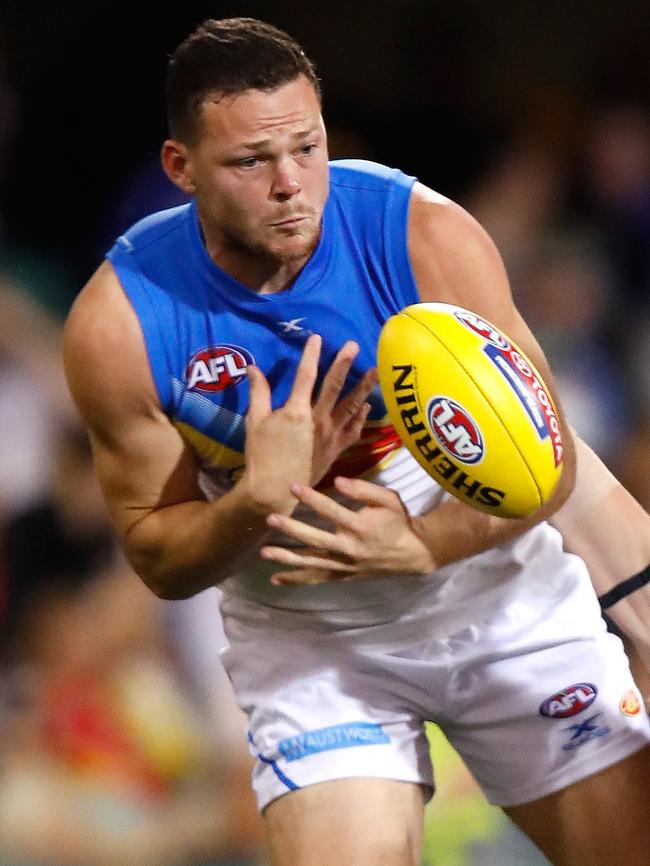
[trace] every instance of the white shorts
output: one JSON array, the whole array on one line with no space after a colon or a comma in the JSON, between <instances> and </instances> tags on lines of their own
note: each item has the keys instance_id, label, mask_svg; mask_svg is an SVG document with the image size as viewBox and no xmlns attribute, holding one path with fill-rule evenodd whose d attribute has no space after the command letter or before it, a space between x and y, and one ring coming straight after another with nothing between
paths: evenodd
<instances>
[{"instance_id":1,"label":"white shorts","mask_svg":"<svg viewBox=\"0 0 650 866\"><path fill-rule=\"evenodd\" d=\"M551 611L516 599L450 636L437 635L425 610L395 621L341 630L314 627L304 613L271 611L241 600L228 602L223 612L230 645L222 657L241 707L248 714L250 747L257 759L252 782L261 809L286 792L322 781L354 777L378 777L421 784L434 791L433 770L423 724L426 719L438 723L492 803L504 806L521 804L544 796L612 765L650 742L650 724L619 639L607 632L596 597L586 577L573 582Z\"/></svg>"}]
</instances>

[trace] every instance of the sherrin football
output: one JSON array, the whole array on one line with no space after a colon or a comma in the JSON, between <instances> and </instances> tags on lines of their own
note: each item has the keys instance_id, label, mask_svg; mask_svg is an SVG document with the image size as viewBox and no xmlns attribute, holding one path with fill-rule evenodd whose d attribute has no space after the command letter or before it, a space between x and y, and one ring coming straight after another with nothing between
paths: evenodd
<instances>
[{"instance_id":1,"label":"sherrin football","mask_svg":"<svg viewBox=\"0 0 650 866\"><path fill-rule=\"evenodd\" d=\"M446 490L476 509L504 517L522 517L531 514L549 499L561 476L563 445L555 408L545 382L521 350L502 332L472 311L444 303L422 303L409 306L386 321L378 344L378 368L381 390L392 422L406 447L423 467Z\"/></svg>"}]
</instances>

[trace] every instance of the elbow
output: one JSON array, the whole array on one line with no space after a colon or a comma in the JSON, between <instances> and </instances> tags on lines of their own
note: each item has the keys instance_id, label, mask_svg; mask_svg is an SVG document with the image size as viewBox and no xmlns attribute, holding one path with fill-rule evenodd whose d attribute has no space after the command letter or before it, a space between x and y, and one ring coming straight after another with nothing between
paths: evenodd
<instances>
[{"instance_id":1,"label":"elbow","mask_svg":"<svg viewBox=\"0 0 650 866\"><path fill-rule=\"evenodd\" d=\"M161 600L169 601L186 600L194 595L199 591L190 590L186 587L145 576L139 575L147 587Z\"/></svg>"},{"instance_id":2,"label":"elbow","mask_svg":"<svg viewBox=\"0 0 650 866\"><path fill-rule=\"evenodd\" d=\"M171 601L184 600L190 598L209 586L214 585L217 581L213 579L207 579L199 580L185 569L181 570L171 568L165 565L164 558L153 551L132 550L127 548L125 552L132 568L151 592L161 600Z\"/></svg>"}]
</instances>

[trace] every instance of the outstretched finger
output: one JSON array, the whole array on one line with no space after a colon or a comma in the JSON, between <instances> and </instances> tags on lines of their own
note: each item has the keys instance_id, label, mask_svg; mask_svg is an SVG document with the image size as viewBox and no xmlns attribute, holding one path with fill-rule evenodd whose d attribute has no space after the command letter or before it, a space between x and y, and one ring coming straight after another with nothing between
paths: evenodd
<instances>
[{"instance_id":1,"label":"outstretched finger","mask_svg":"<svg viewBox=\"0 0 650 866\"><path fill-rule=\"evenodd\" d=\"M337 404L333 414L334 423L345 424L347 420L358 412L371 393L378 380L377 372L376 368L370 368L364 375L354 388L344 397Z\"/></svg>"},{"instance_id":2,"label":"outstretched finger","mask_svg":"<svg viewBox=\"0 0 650 866\"><path fill-rule=\"evenodd\" d=\"M318 365L322 341L320 335L313 334L307 339L295 376L291 392L287 401L287 405L293 403L307 404L311 409L312 396L318 373Z\"/></svg>"},{"instance_id":3,"label":"outstretched finger","mask_svg":"<svg viewBox=\"0 0 650 866\"><path fill-rule=\"evenodd\" d=\"M403 508L399 495L394 491L363 479L338 476L335 480L335 487L348 498L353 499L366 505L393 508Z\"/></svg>"},{"instance_id":4,"label":"outstretched finger","mask_svg":"<svg viewBox=\"0 0 650 866\"><path fill-rule=\"evenodd\" d=\"M315 404L316 409L326 414L331 413L341 393L351 366L359 351L359 346L354 340L346 342L336 355L324 378L318 398Z\"/></svg>"},{"instance_id":5,"label":"outstretched finger","mask_svg":"<svg viewBox=\"0 0 650 866\"><path fill-rule=\"evenodd\" d=\"M333 499L305 485L297 484L291 484L291 491L299 500L308 506L321 516L338 526L351 531L356 531L356 513Z\"/></svg>"},{"instance_id":6,"label":"outstretched finger","mask_svg":"<svg viewBox=\"0 0 650 866\"><path fill-rule=\"evenodd\" d=\"M362 433L371 408L370 403L364 403L355 415L349 417L343 428L343 433L345 437L345 441L346 447L356 442L360 439Z\"/></svg>"},{"instance_id":7,"label":"outstretched finger","mask_svg":"<svg viewBox=\"0 0 650 866\"><path fill-rule=\"evenodd\" d=\"M301 569L306 568L314 568L329 571L334 571L347 574L357 573L358 568L350 563L344 562L334 556L325 554L317 550L302 549L298 551L274 546L263 546L260 551L260 555L266 560Z\"/></svg>"},{"instance_id":8,"label":"outstretched finger","mask_svg":"<svg viewBox=\"0 0 650 866\"><path fill-rule=\"evenodd\" d=\"M329 582L351 580L354 576L338 572L316 568L304 568L293 571L282 571L273 574L270 579L271 584L278 586L283 585L314 585Z\"/></svg>"},{"instance_id":9,"label":"outstretched finger","mask_svg":"<svg viewBox=\"0 0 650 866\"><path fill-rule=\"evenodd\" d=\"M348 539L339 535L301 521L287 515L273 513L267 517L267 525L285 534L304 545L322 550L334 551L343 554L347 554L349 546Z\"/></svg>"},{"instance_id":10,"label":"outstretched finger","mask_svg":"<svg viewBox=\"0 0 650 866\"><path fill-rule=\"evenodd\" d=\"M267 379L258 367L250 364L247 368L247 375L250 389L249 396L249 406L246 420L250 423L254 423L268 416L271 412L271 394L269 385Z\"/></svg>"}]
</instances>

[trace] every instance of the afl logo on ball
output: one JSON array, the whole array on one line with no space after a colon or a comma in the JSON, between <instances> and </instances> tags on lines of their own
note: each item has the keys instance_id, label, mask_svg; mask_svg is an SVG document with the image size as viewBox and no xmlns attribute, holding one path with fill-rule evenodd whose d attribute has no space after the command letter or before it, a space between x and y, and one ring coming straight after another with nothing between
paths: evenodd
<instances>
[{"instance_id":1,"label":"afl logo on ball","mask_svg":"<svg viewBox=\"0 0 650 866\"><path fill-rule=\"evenodd\" d=\"M539 709L540 714L546 717L563 719L574 716L582 712L590 706L596 698L598 691L595 685L588 683L578 683L567 687L545 700L541 705Z\"/></svg>"},{"instance_id":2,"label":"afl logo on ball","mask_svg":"<svg viewBox=\"0 0 650 866\"><path fill-rule=\"evenodd\" d=\"M507 351L510 347L509 341L495 328L490 324L471 312L463 310L457 310L454 314L459 321L465 326L493 345Z\"/></svg>"},{"instance_id":3,"label":"afl logo on ball","mask_svg":"<svg viewBox=\"0 0 650 866\"><path fill-rule=\"evenodd\" d=\"M231 385L238 385L246 375L248 364L254 364L254 358L248 351L238 346L227 344L217 346L204 348L194 354L188 363L185 374L187 385L187 390L196 390L204 392L219 392Z\"/></svg>"},{"instance_id":4,"label":"afl logo on ball","mask_svg":"<svg viewBox=\"0 0 650 866\"><path fill-rule=\"evenodd\" d=\"M458 403L445 396L432 397L427 406L427 417L432 432L439 445L452 457L466 464L475 464L481 461L484 455L484 447L482 435L477 425L466 410Z\"/></svg>"}]
</instances>

